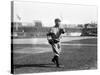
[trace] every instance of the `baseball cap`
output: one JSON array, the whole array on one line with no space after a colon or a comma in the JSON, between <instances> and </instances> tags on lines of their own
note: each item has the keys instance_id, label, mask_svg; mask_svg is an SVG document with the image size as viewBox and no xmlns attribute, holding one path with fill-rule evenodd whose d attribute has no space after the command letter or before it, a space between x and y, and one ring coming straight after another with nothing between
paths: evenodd
<instances>
[{"instance_id":1,"label":"baseball cap","mask_svg":"<svg viewBox=\"0 0 100 75\"><path fill-rule=\"evenodd\" d=\"M56 17L55 22L61 22L61 21L58 17L57 19Z\"/></svg>"}]
</instances>

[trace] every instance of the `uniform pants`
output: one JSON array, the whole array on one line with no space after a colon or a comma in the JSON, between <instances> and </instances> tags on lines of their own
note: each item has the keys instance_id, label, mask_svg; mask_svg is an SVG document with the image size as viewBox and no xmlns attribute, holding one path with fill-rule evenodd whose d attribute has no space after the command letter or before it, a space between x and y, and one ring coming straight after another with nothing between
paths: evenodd
<instances>
[{"instance_id":1,"label":"uniform pants","mask_svg":"<svg viewBox=\"0 0 100 75\"><path fill-rule=\"evenodd\" d=\"M55 56L59 56L61 51L61 43L59 42L52 45L52 47L53 51Z\"/></svg>"}]
</instances>

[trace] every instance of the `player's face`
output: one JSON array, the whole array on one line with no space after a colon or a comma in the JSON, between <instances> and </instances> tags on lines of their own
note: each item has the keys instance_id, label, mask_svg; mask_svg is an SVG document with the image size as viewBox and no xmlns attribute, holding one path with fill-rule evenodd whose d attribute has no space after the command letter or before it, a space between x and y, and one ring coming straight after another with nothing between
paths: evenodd
<instances>
[{"instance_id":1,"label":"player's face","mask_svg":"<svg viewBox=\"0 0 100 75\"><path fill-rule=\"evenodd\" d=\"M57 25L60 26L61 22L58 21L54 23Z\"/></svg>"}]
</instances>

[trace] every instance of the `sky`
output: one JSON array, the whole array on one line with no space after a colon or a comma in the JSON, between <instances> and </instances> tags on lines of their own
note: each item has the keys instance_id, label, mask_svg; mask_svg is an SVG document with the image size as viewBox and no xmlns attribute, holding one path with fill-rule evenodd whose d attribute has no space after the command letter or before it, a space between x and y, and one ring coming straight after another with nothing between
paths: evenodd
<instances>
[{"instance_id":1,"label":"sky","mask_svg":"<svg viewBox=\"0 0 100 75\"><path fill-rule=\"evenodd\" d=\"M65 4L55 3L49 3L33 2L25 2L15 1L14 4L14 22L29 22L33 23L35 19L36 20L41 20L44 26L53 26L54 24L54 19L56 18L60 18L62 21L62 23L71 24L83 24L88 23L92 21L98 22L97 21L97 8L96 6L80 5Z\"/></svg>"}]
</instances>

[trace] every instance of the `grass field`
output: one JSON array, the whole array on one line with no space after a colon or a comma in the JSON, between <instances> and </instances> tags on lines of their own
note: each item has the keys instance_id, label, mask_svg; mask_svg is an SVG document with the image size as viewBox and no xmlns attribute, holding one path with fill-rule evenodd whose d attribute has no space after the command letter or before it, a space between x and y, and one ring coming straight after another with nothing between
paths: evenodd
<instances>
[{"instance_id":1,"label":"grass field","mask_svg":"<svg viewBox=\"0 0 100 75\"><path fill-rule=\"evenodd\" d=\"M51 45L43 44L15 44L13 45L14 51L13 49L14 56L14 60L13 58L14 64L14 72L15 74L28 73L32 73L47 72L64 71L81 70L97 69L97 38L90 38L88 39L75 40L66 42L67 41L63 42L62 43L62 52L60 56L60 64L63 64L64 66L64 68L56 68L56 67L51 61L51 60L53 56L52 50L50 46Z\"/></svg>"}]
</instances>

